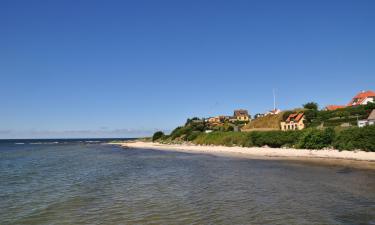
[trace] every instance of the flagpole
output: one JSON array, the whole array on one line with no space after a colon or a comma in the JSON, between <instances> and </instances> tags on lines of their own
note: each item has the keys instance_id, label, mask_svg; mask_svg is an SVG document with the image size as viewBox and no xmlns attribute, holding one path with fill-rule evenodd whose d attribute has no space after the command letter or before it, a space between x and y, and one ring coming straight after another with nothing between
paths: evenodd
<instances>
[{"instance_id":1,"label":"flagpole","mask_svg":"<svg viewBox=\"0 0 375 225\"><path fill-rule=\"evenodd\" d=\"M274 112L276 109L276 102L275 89L273 89L273 97L274 103L273 101L274 105Z\"/></svg>"}]
</instances>

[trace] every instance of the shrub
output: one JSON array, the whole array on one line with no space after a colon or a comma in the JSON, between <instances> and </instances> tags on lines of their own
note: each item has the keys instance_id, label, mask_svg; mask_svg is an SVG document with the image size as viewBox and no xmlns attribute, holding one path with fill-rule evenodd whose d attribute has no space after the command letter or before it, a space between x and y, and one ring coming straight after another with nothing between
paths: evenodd
<instances>
[{"instance_id":1,"label":"shrub","mask_svg":"<svg viewBox=\"0 0 375 225\"><path fill-rule=\"evenodd\" d=\"M201 133L200 131L194 131L192 132L186 136L186 140L188 141L192 141L198 137Z\"/></svg>"},{"instance_id":2,"label":"shrub","mask_svg":"<svg viewBox=\"0 0 375 225\"><path fill-rule=\"evenodd\" d=\"M165 136L163 132L162 131L159 131L155 132L152 138L152 140L153 142L163 137L164 136Z\"/></svg>"},{"instance_id":3,"label":"shrub","mask_svg":"<svg viewBox=\"0 0 375 225\"><path fill-rule=\"evenodd\" d=\"M337 136L334 141L333 146L338 149L341 150L351 150L360 149L362 150L375 152L375 126L373 125L371 126L367 126L362 128L358 128L358 127L346 129L338 132Z\"/></svg>"},{"instance_id":4,"label":"shrub","mask_svg":"<svg viewBox=\"0 0 375 225\"><path fill-rule=\"evenodd\" d=\"M280 131L268 131L264 132L250 132L250 135L251 139L255 146L259 146L259 147L267 145L267 146L274 147L279 147L286 146L291 147L295 145L298 140L300 133L299 131L286 131L288 132Z\"/></svg>"},{"instance_id":5,"label":"shrub","mask_svg":"<svg viewBox=\"0 0 375 225\"><path fill-rule=\"evenodd\" d=\"M367 105L364 106L365 110L372 111L370 110L375 109L375 103L372 102L368 102Z\"/></svg>"},{"instance_id":6,"label":"shrub","mask_svg":"<svg viewBox=\"0 0 375 225\"><path fill-rule=\"evenodd\" d=\"M304 131L302 136L299 141L297 147L301 148L310 149L321 149L325 147L331 146L335 136L335 132L332 128L328 128L323 130L312 129L308 129Z\"/></svg>"}]
</instances>

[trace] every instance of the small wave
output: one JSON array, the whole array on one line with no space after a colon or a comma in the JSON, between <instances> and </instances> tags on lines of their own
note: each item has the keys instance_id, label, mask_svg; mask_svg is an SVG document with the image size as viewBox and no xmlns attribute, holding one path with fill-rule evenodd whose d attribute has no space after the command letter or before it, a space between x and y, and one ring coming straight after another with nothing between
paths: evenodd
<instances>
[{"instance_id":1,"label":"small wave","mask_svg":"<svg viewBox=\"0 0 375 225\"><path fill-rule=\"evenodd\" d=\"M36 145L41 145L46 144L44 145L53 144L59 144L59 142L33 142L29 144Z\"/></svg>"},{"instance_id":2,"label":"small wave","mask_svg":"<svg viewBox=\"0 0 375 225\"><path fill-rule=\"evenodd\" d=\"M17 145L22 145L26 143L18 142L20 143L13 143Z\"/></svg>"}]
</instances>

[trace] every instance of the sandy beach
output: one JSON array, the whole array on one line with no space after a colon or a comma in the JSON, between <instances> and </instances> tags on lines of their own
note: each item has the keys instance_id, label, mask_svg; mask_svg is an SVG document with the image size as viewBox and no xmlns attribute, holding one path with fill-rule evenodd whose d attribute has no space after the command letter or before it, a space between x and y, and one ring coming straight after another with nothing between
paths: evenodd
<instances>
[{"instance_id":1,"label":"sandy beach","mask_svg":"<svg viewBox=\"0 0 375 225\"><path fill-rule=\"evenodd\" d=\"M375 169L375 152L353 151L323 150L315 150L295 149L285 148L253 147L249 148L245 147L208 146L203 146L183 144L163 144L157 143L136 141L138 142L130 142L114 143L126 148L146 149L150 149L168 151L175 151L189 153L211 154L220 156L235 157L269 160L286 160L304 162L306 163L323 164L335 166L345 166L366 169Z\"/></svg>"}]
</instances>

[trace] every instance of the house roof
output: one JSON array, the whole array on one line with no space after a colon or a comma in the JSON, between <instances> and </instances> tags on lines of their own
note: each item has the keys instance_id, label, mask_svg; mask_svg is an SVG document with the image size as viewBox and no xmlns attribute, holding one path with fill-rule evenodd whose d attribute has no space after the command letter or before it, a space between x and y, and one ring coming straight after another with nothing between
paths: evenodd
<instances>
[{"instance_id":1,"label":"house roof","mask_svg":"<svg viewBox=\"0 0 375 225\"><path fill-rule=\"evenodd\" d=\"M337 109L344 108L347 106L337 105L329 105L325 107L327 108L326 109L330 111L336 110Z\"/></svg>"},{"instance_id":2,"label":"house roof","mask_svg":"<svg viewBox=\"0 0 375 225\"><path fill-rule=\"evenodd\" d=\"M366 98L371 97L375 97L375 92L373 91L363 91L359 93L355 96L353 98L348 104L348 106L358 105L362 103Z\"/></svg>"},{"instance_id":3,"label":"house roof","mask_svg":"<svg viewBox=\"0 0 375 225\"><path fill-rule=\"evenodd\" d=\"M373 109L368 118L368 120L375 120L375 109Z\"/></svg>"},{"instance_id":4,"label":"house roof","mask_svg":"<svg viewBox=\"0 0 375 225\"><path fill-rule=\"evenodd\" d=\"M301 112L299 113L294 113L289 115L286 121L286 122L295 121L293 122L298 122L303 118L304 114L305 113Z\"/></svg>"},{"instance_id":5,"label":"house roof","mask_svg":"<svg viewBox=\"0 0 375 225\"><path fill-rule=\"evenodd\" d=\"M235 117L240 116L249 116L248 111L246 110L241 109L239 110L235 110L234 112L234 116L237 116Z\"/></svg>"}]
</instances>

